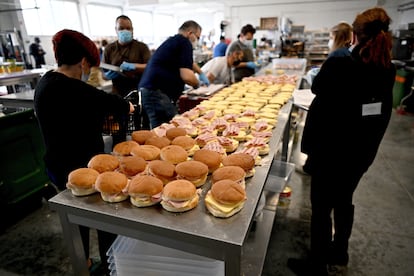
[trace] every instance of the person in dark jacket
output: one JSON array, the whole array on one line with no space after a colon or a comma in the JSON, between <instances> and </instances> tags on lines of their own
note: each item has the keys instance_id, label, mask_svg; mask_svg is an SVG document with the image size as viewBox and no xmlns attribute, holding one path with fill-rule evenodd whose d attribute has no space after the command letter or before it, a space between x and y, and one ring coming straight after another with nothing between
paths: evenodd
<instances>
[{"instance_id":1,"label":"person in dark jacket","mask_svg":"<svg viewBox=\"0 0 414 276\"><path fill-rule=\"evenodd\" d=\"M391 35L388 28L391 20L383 8L375 7L358 14L353 23L353 41L354 47L350 56L340 57L331 57L326 60L314 80L311 89L315 97L309 108L302 139L302 151L309 156L305 166L311 177L311 201L312 205L310 259L306 262L294 259L288 260L288 266L300 275L325 275L334 271L346 271L349 259L348 244L352 229L354 215L353 194L361 178L373 162L390 119L392 108L392 90L395 77L395 69L391 61ZM332 224L331 212L333 216Z\"/></svg>"},{"instance_id":2,"label":"person in dark jacket","mask_svg":"<svg viewBox=\"0 0 414 276\"><path fill-rule=\"evenodd\" d=\"M209 85L209 81L207 77L193 60L193 51L196 47L200 38L202 29L198 23L192 20L188 20L180 26L177 34L166 39L156 50L149 61L139 84L139 88L142 94L142 105L149 118L151 130L164 123L168 122L178 113L176 104L185 88L185 84L197 88L202 84ZM198 79L195 73L198 73Z\"/></svg>"},{"instance_id":3,"label":"person in dark jacket","mask_svg":"<svg viewBox=\"0 0 414 276\"><path fill-rule=\"evenodd\" d=\"M90 159L95 155L104 152L104 144L102 134L104 118L111 114L121 114L126 115L134 111L133 105L125 100L119 95L111 94L105 92L85 83L91 67L99 66L100 60L98 49L91 40L79 32L65 29L55 34L52 39L55 56L58 66L55 71L48 71L40 80L35 89L34 106L46 148L45 161L48 175L52 182L61 190L65 190L69 172L75 169L87 166ZM116 237L114 234L98 231L99 250L103 269L107 268L106 259L106 252ZM93 268L89 254L89 228L81 226L80 229L86 257L90 268Z\"/></svg>"},{"instance_id":4,"label":"person in dark jacket","mask_svg":"<svg viewBox=\"0 0 414 276\"><path fill-rule=\"evenodd\" d=\"M39 37L35 37L34 40L34 41L30 46L30 53L33 57L35 61L35 68L40 68L42 67L40 66L45 64L45 60L44 56L46 53L43 49L40 43L41 42Z\"/></svg>"}]
</instances>

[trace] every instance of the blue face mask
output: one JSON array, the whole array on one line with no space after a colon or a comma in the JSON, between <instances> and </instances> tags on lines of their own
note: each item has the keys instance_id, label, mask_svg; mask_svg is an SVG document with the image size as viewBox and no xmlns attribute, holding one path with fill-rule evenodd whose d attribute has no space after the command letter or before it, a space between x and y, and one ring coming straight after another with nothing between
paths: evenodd
<instances>
[{"instance_id":1,"label":"blue face mask","mask_svg":"<svg viewBox=\"0 0 414 276\"><path fill-rule=\"evenodd\" d=\"M118 36L119 42L124 44L127 43L131 42L133 38L132 37L132 32L128 30L121 30L119 31L118 32Z\"/></svg>"}]
</instances>

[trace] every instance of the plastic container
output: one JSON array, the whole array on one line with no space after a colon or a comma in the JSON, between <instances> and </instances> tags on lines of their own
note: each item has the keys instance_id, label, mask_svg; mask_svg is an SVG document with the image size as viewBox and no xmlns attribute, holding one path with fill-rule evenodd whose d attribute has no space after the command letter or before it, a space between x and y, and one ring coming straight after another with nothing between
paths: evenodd
<instances>
[{"instance_id":1,"label":"plastic container","mask_svg":"<svg viewBox=\"0 0 414 276\"><path fill-rule=\"evenodd\" d=\"M302 58L281 58L277 59L272 59L272 64L274 69L285 70L303 71L305 69L306 65L306 59Z\"/></svg>"},{"instance_id":2,"label":"plastic container","mask_svg":"<svg viewBox=\"0 0 414 276\"><path fill-rule=\"evenodd\" d=\"M33 109L22 111L3 107L3 112L6 116L0 117L0 154L1 158L0 165L0 196L2 200L1 204L8 205L18 203L43 189L49 182L44 163L43 158L45 150L40 130ZM11 113L12 109L17 112Z\"/></svg>"},{"instance_id":3,"label":"plastic container","mask_svg":"<svg viewBox=\"0 0 414 276\"><path fill-rule=\"evenodd\" d=\"M224 262L166 247L122 236L118 236L107 253L109 266L112 275L124 276L129 275L146 275L169 276L173 275L186 276L198 275L213 276L219 276L224 275Z\"/></svg>"},{"instance_id":4,"label":"plastic container","mask_svg":"<svg viewBox=\"0 0 414 276\"><path fill-rule=\"evenodd\" d=\"M411 84L413 83L414 71L405 69L406 68L402 68L397 70L394 84L393 89L393 107L395 108L399 106L401 102L402 99L409 93Z\"/></svg>"},{"instance_id":5,"label":"plastic container","mask_svg":"<svg viewBox=\"0 0 414 276\"><path fill-rule=\"evenodd\" d=\"M289 181L292 174L295 168L295 164L286 162L279 160L273 160L265 185L264 189L268 191L276 192L277 193L281 193L284 189Z\"/></svg>"}]
</instances>

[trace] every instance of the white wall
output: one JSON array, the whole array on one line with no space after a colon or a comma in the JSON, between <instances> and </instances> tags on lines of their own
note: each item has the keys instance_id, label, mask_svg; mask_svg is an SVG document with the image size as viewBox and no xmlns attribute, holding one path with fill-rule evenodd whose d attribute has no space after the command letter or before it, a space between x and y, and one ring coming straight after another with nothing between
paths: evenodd
<instances>
[{"instance_id":1,"label":"white wall","mask_svg":"<svg viewBox=\"0 0 414 276\"><path fill-rule=\"evenodd\" d=\"M376 6L378 2L377 0L356 1L331 1L315 3L296 2L295 4L286 4L287 1L282 1L285 3L277 3L260 5L253 3L250 5L228 7L225 11L225 18L232 23L226 29L227 35L233 39L236 38L242 26L249 23L255 26L260 26L260 18L265 17L279 17L277 18L286 17L293 21L293 25L305 25L305 30L316 30L329 29L340 21L344 21L352 23L357 13L369 8ZM413 10L402 12L397 12L397 8L403 1L393 0L385 1L384 9L385 8L393 20L392 29L399 29L400 21L409 22L414 22Z\"/></svg>"}]
</instances>

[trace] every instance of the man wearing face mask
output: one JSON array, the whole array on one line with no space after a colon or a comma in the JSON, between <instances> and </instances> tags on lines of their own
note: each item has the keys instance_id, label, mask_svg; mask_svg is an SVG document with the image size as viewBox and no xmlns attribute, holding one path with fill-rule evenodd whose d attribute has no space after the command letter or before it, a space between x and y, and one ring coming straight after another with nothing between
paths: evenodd
<instances>
[{"instance_id":1,"label":"man wearing face mask","mask_svg":"<svg viewBox=\"0 0 414 276\"><path fill-rule=\"evenodd\" d=\"M209 84L207 77L193 60L193 49L198 43L201 33L201 26L192 19L183 23L179 29L177 34L170 37L160 45L152 56L142 77L139 87L142 94L142 103L145 111L149 118L151 129L171 120L177 113L177 108L176 104L178 99L184 90L184 85L186 84L196 88L203 84ZM196 78L195 72L199 74L199 79Z\"/></svg>"},{"instance_id":2,"label":"man wearing face mask","mask_svg":"<svg viewBox=\"0 0 414 276\"><path fill-rule=\"evenodd\" d=\"M65 29L55 34L52 39L55 56L58 68L47 72L40 80L36 87L34 97L34 106L44 141L46 150L44 159L49 177L59 190L65 190L69 173L75 169L87 167L89 160L95 155L104 152L104 143L102 135L103 122L106 116L115 114L124 115L134 112L134 106L118 95L107 93L92 86L82 81L82 76L88 75L91 67L99 66L100 62L99 51L91 40L79 32ZM103 268L107 270L106 258L105 254L115 238L113 234L98 231L99 250ZM89 257L89 227L80 227L81 234L84 247L84 252L91 272L95 267Z\"/></svg>"},{"instance_id":3,"label":"man wearing face mask","mask_svg":"<svg viewBox=\"0 0 414 276\"><path fill-rule=\"evenodd\" d=\"M116 18L115 30L119 39L105 46L102 62L120 67L122 73L111 71L104 72L105 78L112 80L112 92L123 96L127 95L130 91L138 89L137 88L147 63L151 56L151 52L146 44L133 39L133 28L131 19L125 15L121 15ZM148 118L144 112L135 112L134 117L135 129L149 129ZM125 140L126 136L125 124L121 123L120 128L119 135L113 135L114 140L114 144Z\"/></svg>"},{"instance_id":4,"label":"man wearing face mask","mask_svg":"<svg viewBox=\"0 0 414 276\"><path fill-rule=\"evenodd\" d=\"M255 73L255 69L260 65L256 64L253 50L253 37L256 31L254 27L250 24L246 24L248 25L243 26L239 37L236 41L232 42L228 48L227 47L226 55L232 51L236 45L242 49L243 53L243 58L238 66L236 66L234 70L235 82L239 82L245 77L249 77Z\"/></svg>"},{"instance_id":5,"label":"man wearing face mask","mask_svg":"<svg viewBox=\"0 0 414 276\"><path fill-rule=\"evenodd\" d=\"M222 56L216 57L207 62L201 69L205 74L211 83L218 84L225 84L229 85L235 82L234 78L233 69L234 67L238 66L243 58L243 52L237 44L227 56Z\"/></svg>"}]
</instances>

